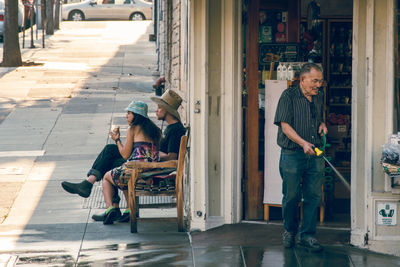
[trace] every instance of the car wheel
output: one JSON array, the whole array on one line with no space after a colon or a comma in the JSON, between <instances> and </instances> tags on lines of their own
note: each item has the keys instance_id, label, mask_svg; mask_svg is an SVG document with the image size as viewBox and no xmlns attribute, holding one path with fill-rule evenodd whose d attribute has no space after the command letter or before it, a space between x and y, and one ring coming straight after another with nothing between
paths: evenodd
<instances>
[{"instance_id":1,"label":"car wheel","mask_svg":"<svg viewBox=\"0 0 400 267\"><path fill-rule=\"evenodd\" d=\"M69 20L74 21L83 21L85 19L84 16L84 14L80 11L78 10L74 10L69 13Z\"/></svg>"},{"instance_id":2,"label":"car wheel","mask_svg":"<svg viewBox=\"0 0 400 267\"><path fill-rule=\"evenodd\" d=\"M135 21L145 20L145 18L144 14L143 14L139 12L136 12L132 14L131 13L130 20Z\"/></svg>"}]
</instances>

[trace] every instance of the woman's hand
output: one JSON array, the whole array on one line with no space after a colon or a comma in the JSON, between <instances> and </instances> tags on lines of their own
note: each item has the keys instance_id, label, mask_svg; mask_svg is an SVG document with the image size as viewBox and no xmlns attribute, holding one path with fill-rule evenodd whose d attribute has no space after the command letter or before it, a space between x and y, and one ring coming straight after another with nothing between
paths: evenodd
<instances>
[{"instance_id":1,"label":"woman's hand","mask_svg":"<svg viewBox=\"0 0 400 267\"><path fill-rule=\"evenodd\" d=\"M114 130L109 133L109 134L113 141L114 141L120 138L120 136L119 127L117 126Z\"/></svg>"}]
</instances>

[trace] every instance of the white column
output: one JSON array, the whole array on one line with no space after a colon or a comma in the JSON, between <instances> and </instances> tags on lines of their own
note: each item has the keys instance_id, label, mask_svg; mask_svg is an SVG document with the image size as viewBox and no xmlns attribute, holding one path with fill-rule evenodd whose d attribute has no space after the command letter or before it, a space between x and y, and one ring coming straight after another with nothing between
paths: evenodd
<instances>
[{"instance_id":1,"label":"white column","mask_svg":"<svg viewBox=\"0 0 400 267\"><path fill-rule=\"evenodd\" d=\"M352 156L351 160L352 164L351 173L351 244L358 246L364 246L365 241L368 237L367 220L367 202L370 180L370 176L367 175L367 166L368 159L365 145L367 137L366 130L367 117L365 105L367 87L371 76L367 74L367 65L369 60L367 60L367 50L371 50L367 46L367 32L371 30L371 24L373 20L373 10L371 7L370 0L354 0L353 5L353 43L352 82L353 86L352 93Z\"/></svg>"},{"instance_id":2,"label":"white column","mask_svg":"<svg viewBox=\"0 0 400 267\"><path fill-rule=\"evenodd\" d=\"M208 67L207 57L208 53L207 48L207 9L207 0L191 1L190 17L189 44L190 42L189 53L189 94L190 110L188 111L191 123L190 152L190 216L190 225L191 229L205 230L206 226L205 222L207 209L206 203L207 197L207 175L208 171L207 166L207 134L208 130L207 125L208 110L207 101L208 79L207 75Z\"/></svg>"},{"instance_id":3,"label":"white column","mask_svg":"<svg viewBox=\"0 0 400 267\"><path fill-rule=\"evenodd\" d=\"M242 202L241 182L242 172L242 112L241 101L242 61L242 57L241 53L242 49L241 12L240 1L234 0L223 0L221 13L222 23L221 41L222 51L222 69L221 73L222 103L222 144L221 167L222 171L223 193L222 203L223 213L225 223L236 223L241 220Z\"/></svg>"}]
</instances>

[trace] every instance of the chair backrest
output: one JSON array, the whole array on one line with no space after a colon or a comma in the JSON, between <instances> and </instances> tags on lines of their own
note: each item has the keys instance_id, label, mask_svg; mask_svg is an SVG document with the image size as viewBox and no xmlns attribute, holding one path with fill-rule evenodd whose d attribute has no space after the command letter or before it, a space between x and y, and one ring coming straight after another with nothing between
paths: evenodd
<instances>
[{"instance_id":1,"label":"chair backrest","mask_svg":"<svg viewBox=\"0 0 400 267\"><path fill-rule=\"evenodd\" d=\"M188 139L188 135L187 134L181 137L179 153L178 159L177 170L177 174L176 176L178 180L181 180L182 178L184 164L185 160L187 144ZM177 181L177 183L179 182L181 181Z\"/></svg>"},{"instance_id":2,"label":"chair backrest","mask_svg":"<svg viewBox=\"0 0 400 267\"><path fill-rule=\"evenodd\" d=\"M182 188L183 184L183 172L187 148L188 136L188 130L185 135L181 137L180 147L178 161L177 166L176 179L175 183L176 187L176 198L177 210L178 226L178 230L181 232L185 231L184 230L184 224L183 203L183 192Z\"/></svg>"},{"instance_id":3,"label":"chair backrest","mask_svg":"<svg viewBox=\"0 0 400 267\"><path fill-rule=\"evenodd\" d=\"M180 164L184 164L184 162L187 150L187 145L190 132L190 130L188 126L186 129L185 135L182 136L180 142L179 152L178 157L178 165L177 167L178 169Z\"/></svg>"},{"instance_id":4,"label":"chair backrest","mask_svg":"<svg viewBox=\"0 0 400 267\"><path fill-rule=\"evenodd\" d=\"M185 164L186 150L188 138L188 136L189 130L188 132L187 130L185 135L181 137L181 142L179 148L178 164L176 167L176 180L175 182L177 191L182 191L182 190L183 168Z\"/></svg>"}]
</instances>

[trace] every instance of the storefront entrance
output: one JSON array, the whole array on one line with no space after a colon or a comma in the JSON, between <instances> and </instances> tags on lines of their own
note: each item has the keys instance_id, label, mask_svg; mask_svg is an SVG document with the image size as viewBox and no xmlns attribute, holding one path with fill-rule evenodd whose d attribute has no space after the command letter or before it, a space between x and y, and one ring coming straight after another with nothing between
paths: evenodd
<instances>
[{"instance_id":1,"label":"storefront entrance","mask_svg":"<svg viewBox=\"0 0 400 267\"><path fill-rule=\"evenodd\" d=\"M325 83L321 89L325 94L326 103L325 117L328 128L327 142L330 146L326 148L325 153L335 167L350 184L351 162L351 116L352 76L352 14L353 0L334 1L322 0L317 1L305 0L270 1L264 0L248 0L244 25L246 56L244 61L245 81L243 92L244 114L244 195L244 218L252 220L280 220L281 198L281 182L278 169L279 159L279 148L276 144L276 136L277 128L273 123L275 108L281 92L297 80L293 77L303 62L313 62L321 64L324 70ZM321 206L319 220L324 223L338 223L350 227L350 193L327 164L325 170L323 192L324 198Z\"/></svg>"}]
</instances>

